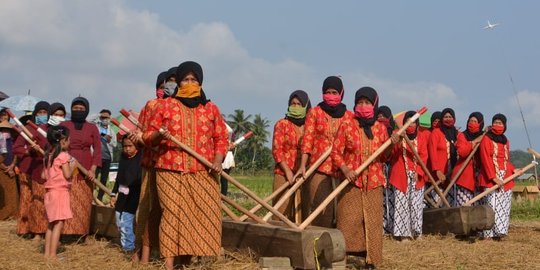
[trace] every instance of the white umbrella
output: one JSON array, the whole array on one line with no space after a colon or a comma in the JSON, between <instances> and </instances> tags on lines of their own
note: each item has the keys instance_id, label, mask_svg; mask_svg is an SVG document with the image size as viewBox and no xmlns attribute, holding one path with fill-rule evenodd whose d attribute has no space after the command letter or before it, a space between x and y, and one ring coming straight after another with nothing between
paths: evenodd
<instances>
[{"instance_id":1,"label":"white umbrella","mask_svg":"<svg viewBox=\"0 0 540 270\"><path fill-rule=\"evenodd\" d=\"M3 107L11 109L13 111L33 111L35 106L40 100L39 98L33 96L27 95L23 95L25 96L13 96L0 101L0 106Z\"/></svg>"}]
</instances>

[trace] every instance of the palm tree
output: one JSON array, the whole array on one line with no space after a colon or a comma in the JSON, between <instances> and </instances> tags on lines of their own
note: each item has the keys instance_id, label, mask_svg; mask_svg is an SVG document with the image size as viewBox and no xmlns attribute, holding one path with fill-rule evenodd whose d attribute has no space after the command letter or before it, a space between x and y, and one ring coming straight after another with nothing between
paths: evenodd
<instances>
[{"instance_id":1,"label":"palm tree","mask_svg":"<svg viewBox=\"0 0 540 270\"><path fill-rule=\"evenodd\" d=\"M251 124L249 121L252 115L250 114L246 116L244 116L244 111L241 109L236 109L233 114L229 114L228 117L227 123L233 130L234 134L237 134L244 133L251 129Z\"/></svg>"},{"instance_id":2,"label":"palm tree","mask_svg":"<svg viewBox=\"0 0 540 270\"><path fill-rule=\"evenodd\" d=\"M256 114L253 123L252 132L253 130L253 135L250 139L250 146L253 150L252 163L252 168L254 171L255 160L257 155L257 151L262 149L264 146L264 144L268 142L269 131L267 129L270 125L270 121L265 118L262 118L260 114Z\"/></svg>"}]
</instances>

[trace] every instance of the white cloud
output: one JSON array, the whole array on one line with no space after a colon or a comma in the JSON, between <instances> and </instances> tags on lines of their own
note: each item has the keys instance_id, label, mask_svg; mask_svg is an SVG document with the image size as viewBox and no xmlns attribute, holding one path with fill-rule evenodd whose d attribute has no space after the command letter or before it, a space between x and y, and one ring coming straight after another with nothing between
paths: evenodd
<instances>
[{"instance_id":1,"label":"white cloud","mask_svg":"<svg viewBox=\"0 0 540 270\"><path fill-rule=\"evenodd\" d=\"M146 100L152 98L155 78L159 72L187 60L198 61L203 66L205 74L204 88L208 96L217 103L226 115L235 109L240 108L251 114L259 113L273 121L284 115L288 96L293 90L302 89L308 91L314 106L321 100L320 89L324 79L316 69L291 58L277 62L250 55L227 25L222 22L202 23L190 26L168 26L162 23L158 14L129 8L120 0L69 1L51 0L31 1L3 0L0 16L0 89L11 95L25 94L28 88L32 88L32 94L50 101L59 101L68 106L72 99L80 94L90 99L92 113L106 107L114 111L123 107L136 110L143 106ZM448 106L460 106L460 101L451 87L437 82L400 82L370 74L350 71L343 76L347 92L345 101L350 108L355 90L364 85L374 86L381 93L381 103L389 105L397 111L427 106L438 109Z\"/></svg>"}]
</instances>

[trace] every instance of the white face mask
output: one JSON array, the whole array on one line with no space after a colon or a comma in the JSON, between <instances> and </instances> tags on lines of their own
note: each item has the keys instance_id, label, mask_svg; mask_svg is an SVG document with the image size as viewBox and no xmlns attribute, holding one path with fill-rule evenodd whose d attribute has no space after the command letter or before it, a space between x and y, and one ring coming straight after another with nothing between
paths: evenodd
<instances>
[{"instance_id":1,"label":"white face mask","mask_svg":"<svg viewBox=\"0 0 540 270\"><path fill-rule=\"evenodd\" d=\"M177 83L175 82L166 82L164 86L164 92L165 96L169 96L169 97L173 95L176 89L177 85Z\"/></svg>"},{"instance_id":2,"label":"white face mask","mask_svg":"<svg viewBox=\"0 0 540 270\"><path fill-rule=\"evenodd\" d=\"M65 121L65 118L63 117L51 115L49 118L48 123L49 125L54 126L58 126L61 122Z\"/></svg>"}]
</instances>

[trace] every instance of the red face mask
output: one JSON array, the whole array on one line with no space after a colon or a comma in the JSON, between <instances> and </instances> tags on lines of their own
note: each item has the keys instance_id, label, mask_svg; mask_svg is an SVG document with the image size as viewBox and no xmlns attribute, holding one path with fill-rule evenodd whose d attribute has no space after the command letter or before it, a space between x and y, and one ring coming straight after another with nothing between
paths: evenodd
<instances>
[{"instance_id":1,"label":"red face mask","mask_svg":"<svg viewBox=\"0 0 540 270\"><path fill-rule=\"evenodd\" d=\"M492 125L491 130L493 134L498 135L502 135L504 132L504 126L502 125Z\"/></svg>"},{"instance_id":2,"label":"red face mask","mask_svg":"<svg viewBox=\"0 0 540 270\"><path fill-rule=\"evenodd\" d=\"M330 94L323 94L323 101L327 104L332 107L334 107L340 104L341 102L342 96L344 91L342 91L340 95Z\"/></svg>"},{"instance_id":3,"label":"red face mask","mask_svg":"<svg viewBox=\"0 0 540 270\"><path fill-rule=\"evenodd\" d=\"M162 89L156 89L156 97L160 99L162 99L164 95L164 90Z\"/></svg>"},{"instance_id":4,"label":"red face mask","mask_svg":"<svg viewBox=\"0 0 540 270\"><path fill-rule=\"evenodd\" d=\"M452 119L443 119L443 125L447 127L453 127L455 123L455 121L452 117Z\"/></svg>"},{"instance_id":5,"label":"red face mask","mask_svg":"<svg viewBox=\"0 0 540 270\"><path fill-rule=\"evenodd\" d=\"M386 127L388 127L386 128L390 127L390 119L389 119L385 117L381 117L376 120L381 123Z\"/></svg>"},{"instance_id":6,"label":"red face mask","mask_svg":"<svg viewBox=\"0 0 540 270\"><path fill-rule=\"evenodd\" d=\"M361 106L355 106L355 115L360 118L369 119L374 117L374 106L372 105L365 105Z\"/></svg>"},{"instance_id":7,"label":"red face mask","mask_svg":"<svg viewBox=\"0 0 540 270\"><path fill-rule=\"evenodd\" d=\"M406 130L406 134L411 135L415 133L416 131L416 125L412 125L408 126Z\"/></svg>"},{"instance_id":8,"label":"red face mask","mask_svg":"<svg viewBox=\"0 0 540 270\"><path fill-rule=\"evenodd\" d=\"M467 128L471 133L476 133L480 131L480 124L477 122L469 122Z\"/></svg>"},{"instance_id":9,"label":"red face mask","mask_svg":"<svg viewBox=\"0 0 540 270\"><path fill-rule=\"evenodd\" d=\"M440 125L440 120L436 120L432 123L432 127L434 128L438 128Z\"/></svg>"}]
</instances>

